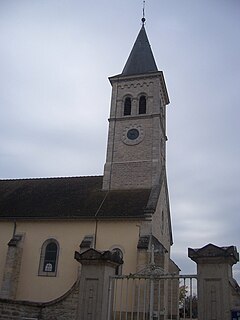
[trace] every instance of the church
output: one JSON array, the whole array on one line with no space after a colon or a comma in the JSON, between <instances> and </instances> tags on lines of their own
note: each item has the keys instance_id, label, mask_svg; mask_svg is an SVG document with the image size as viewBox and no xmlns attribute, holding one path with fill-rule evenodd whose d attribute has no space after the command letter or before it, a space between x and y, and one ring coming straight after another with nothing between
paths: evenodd
<instances>
[{"instance_id":1,"label":"church","mask_svg":"<svg viewBox=\"0 0 240 320\"><path fill-rule=\"evenodd\" d=\"M163 72L158 70L145 29L145 21L143 17L141 28L122 72L109 78L112 87L106 159L103 176L93 176L0 180L0 297L7 299L47 302L63 296L76 282L81 271L77 262L74 258L74 251L82 252L89 249L117 251L124 263L116 269L116 274L132 274L140 272L149 265L153 246L155 262L164 274L179 272L178 268L169 256L173 242L166 169L166 113L169 100Z\"/></svg>"}]
</instances>

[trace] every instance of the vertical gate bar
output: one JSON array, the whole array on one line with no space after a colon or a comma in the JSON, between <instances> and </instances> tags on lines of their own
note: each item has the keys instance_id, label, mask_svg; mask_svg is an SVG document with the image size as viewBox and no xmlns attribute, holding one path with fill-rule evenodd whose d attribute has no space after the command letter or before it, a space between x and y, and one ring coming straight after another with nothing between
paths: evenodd
<instances>
[{"instance_id":1,"label":"vertical gate bar","mask_svg":"<svg viewBox=\"0 0 240 320\"><path fill-rule=\"evenodd\" d=\"M147 319L146 318L146 298L147 284L147 279L145 279L144 282L144 290L143 297L144 301L143 308L143 320Z\"/></svg>"},{"instance_id":2,"label":"vertical gate bar","mask_svg":"<svg viewBox=\"0 0 240 320\"><path fill-rule=\"evenodd\" d=\"M147 293L148 297L147 312L147 320L150 320L150 278L148 278L148 284Z\"/></svg>"},{"instance_id":3,"label":"vertical gate bar","mask_svg":"<svg viewBox=\"0 0 240 320\"><path fill-rule=\"evenodd\" d=\"M154 284L152 276L150 276L150 320L153 320L153 313L154 297Z\"/></svg>"},{"instance_id":4,"label":"vertical gate bar","mask_svg":"<svg viewBox=\"0 0 240 320\"><path fill-rule=\"evenodd\" d=\"M134 306L135 292L135 279L132 279L132 289L133 287L132 292L132 299L131 314L131 320L133 320L134 314Z\"/></svg>"},{"instance_id":5,"label":"vertical gate bar","mask_svg":"<svg viewBox=\"0 0 240 320\"><path fill-rule=\"evenodd\" d=\"M177 294L178 307L177 311L178 309L177 314L177 320L180 320L180 305L181 307L180 300L180 294L181 290L180 292L181 284L181 280L179 277L178 281Z\"/></svg>"},{"instance_id":6,"label":"vertical gate bar","mask_svg":"<svg viewBox=\"0 0 240 320\"><path fill-rule=\"evenodd\" d=\"M196 278L194 279L193 280L194 284L193 285L195 289L194 288L195 292L196 298L197 296L197 283L198 279ZM195 311L198 315L198 297L195 301L195 309L196 307Z\"/></svg>"},{"instance_id":7,"label":"vertical gate bar","mask_svg":"<svg viewBox=\"0 0 240 320\"><path fill-rule=\"evenodd\" d=\"M184 308L183 312L184 320L186 319L186 311L185 313L186 301L185 293L186 285L186 279L184 276L184 299L183 310Z\"/></svg>"},{"instance_id":8,"label":"vertical gate bar","mask_svg":"<svg viewBox=\"0 0 240 320\"><path fill-rule=\"evenodd\" d=\"M143 320L143 307L144 299L143 301L144 297L143 298L144 290L144 283L142 279L141 278L140 287L140 303L141 307L140 312L140 320Z\"/></svg>"},{"instance_id":9,"label":"vertical gate bar","mask_svg":"<svg viewBox=\"0 0 240 320\"><path fill-rule=\"evenodd\" d=\"M171 294L170 299L170 310L171 314L170 319L172 320L173 319L172 314L173 316L173 300L172 302L173 296L173 288L172 290L173 283L173 279L170 279L170 296Z\"/></svg>"},{"instance_id":10,"label":"vertical gate bar","mask_svg":"<svg viewBox=\"0 0 240 320\"><path fill-rule=\"evenodd\" d=\"M160 316L161 304L160 306L161 300L160 302L161 296L160 297L161 288L160 290L161 281L162 280L158 279L158 300L157 298L158 302L158 320L160 320Z\"/></svg>"},{"instance_id":11,"label":"vertical gate bar","mask_svg":"<svg viewBox=\"0 0 240 320\"><path fill-rule=\"evenodd\" d=\"M177 320L181 319L180 318L180 314L179 310L180 302L179 304L180 300L180 286L181 282L180 278L178 278L177 282L178 280L177 293L177 302L178 300L177 305L178 306L177 313Z\"/></svg>"},{"instance_id":12,"label":"vertical gate bar","mask_svg":"<svg viewBox=\"0 0 240 320\"><path fill-rule=\"evenodd\" d=\"M139 320L139 315L140 301L140 277L138 280L138 285L137 300L137 320Z\"/></svg>"},{"instance_id":13,"label":"vertical gate bar","mask_svg":"<svg viewBox=\"0 0 240 320\"><path fill-rule=\"evenodd\" d=\"M110 277L109 283L108 296L108 305L107 316L107 320L110 320L111 316L111 306L113 301L112 297L113 287L112 289L113 283L113 278Z\"/></svg>"},{"instance_id":14,"label":"vertical gate bar","mask_svg":"<svg viewBox=\"0 0 240 320\"><path fill-rule=\"evenodd\" d=\"M190 319L192 319L192 278L190 278Z\"/></svg>"},{"instance_id":15,"label":"vertical gate bar","mask_svg":"<svg viewBox=\"0 0 240 320\"><path fill-rule=\"evenodd\" d=\"M120 302L120 315L119 320L122 320L122 303L123 289L123 283L124 279L122 277L121 282L121 287Z\"/></svg>"},{"instance_id":16,"label":"vertical gate bar","mask_svg":"<svg viewBox=\"0 0 240 320\"><path fill-rule=\"evenodd\" d=\"M127 281L126 290L126 307L125 320L129 319L128 318L128 288L129 280L128 277L126 281Z\"/></svg>"},{"instance_id":17,"label":"vertical gate bar","mask_svg":"<svg viewBox=\"0 0 240 320\"><path fill-rule=\"evenodd\" d=\"M116 314L117 298L117 293L118 291L117 286L118 288L117 284L117 280L115 277L114 282L114 295L113 310L114 320L116 320Z\"/></svg>"}]
</instances>

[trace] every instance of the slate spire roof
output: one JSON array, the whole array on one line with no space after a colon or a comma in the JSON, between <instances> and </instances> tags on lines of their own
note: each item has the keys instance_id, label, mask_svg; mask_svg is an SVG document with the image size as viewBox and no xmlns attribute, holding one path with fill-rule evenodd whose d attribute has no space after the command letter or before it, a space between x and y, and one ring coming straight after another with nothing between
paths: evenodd
<instances>
[{"instance_id":1,"label":"slate spire roof","mask_svg":"<svg viewBox=\"0 0 240 320\"><path fill-rule=\"evenodd\" d=\"M152 52L148 38L145 30L144 23L143 23L141 28L128 59L122 72L122 75L126 76L131 75L143 74L151 72L156 72L158 71L156 63Z\"/></svg>"}]
</instances>

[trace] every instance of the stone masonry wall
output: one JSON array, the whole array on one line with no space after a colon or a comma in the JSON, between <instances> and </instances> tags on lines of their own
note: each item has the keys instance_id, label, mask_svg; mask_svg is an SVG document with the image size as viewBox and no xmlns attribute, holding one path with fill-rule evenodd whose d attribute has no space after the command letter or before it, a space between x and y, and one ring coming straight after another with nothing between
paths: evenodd
<instances>
[{"instance_id":1,"label":"stone masonry wall","mask_svg":"<svg viewBox=\"0 0 240 320\"><path fill-rule=\"evenodd\" d=\"M8 299L0 299L0 318L1 320L5 320L5 319L9 320L32 319L40 319L39 317L41 309L39 305L34 303L17 301Z\"/></svg>"},{"instance_id":2,"label":"stone masonry wall","mask_svg":"<svg viewBox=\"0 0 240 320\"><path fill-rule=\"evenodd\" d=\"M61 297L57 299L50 302L44 303L38 303L26 301L19 301L7 299L0 299L0 320L25 320L29 319L34 320L64 320L68 319L75 320L78 305L79 293L79 279L68 292Z\"/></svg>"},{"instance_id":3,"label":"stone masonry wall","mask_svg":"<svg viewBox=\"0 0 240 320\"><path fill-rule=\"evenodd\" d=\"M165 128L165 106L169 101L164 98L165 86L163 83L163 74L160 72L151 75L147 74L139 76L127 77L122 77L110 80L113 86L111 104L106 163L104 169L103 190L113 189L150 188L158 182L161 168L161 164L165 162L165 143L166 139ZM132 104L131 107L131 115L124 115L124 101L127 96L131 97ZM146 96L146 114L139 114L139 99L141 95ZM129 130L134 128L138 130L139 134L136 139L129 139L127 134Z\"/></svg>"}]
</instances>

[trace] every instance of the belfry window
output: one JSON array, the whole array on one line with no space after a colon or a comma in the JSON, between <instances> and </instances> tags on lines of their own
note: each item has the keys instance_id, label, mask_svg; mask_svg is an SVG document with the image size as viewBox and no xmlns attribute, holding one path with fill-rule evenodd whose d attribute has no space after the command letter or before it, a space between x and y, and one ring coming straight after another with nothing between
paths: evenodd
<instances>
[{"instance_id":1,"label":"belfry window","mask_svg":"<svg viewBox=\"0 0 240 320\"><path fill-rule=\"evenodd\" d=\"M124 103L124 116L131 115L131 99L130 97L126 97Z\"/></svg>"},{"instance_id":2,"label":"belfry window","mask_svg":"<svg viewBox=\"0 0 240 320\"><path fill-rule=\"evenodd\" d=\"M59 246L58 242L54 239L47 239L43 244L41 250L41 254L39 268L39 275L51 276L55 276L57 271L57 264L58 260Z\"/></svg>"},{"instance_id":3,"label":"belfry window","mask_svg":"<svg viewBox=\"0 0 240 320\"><path fill-rule=\"evenodd\" d=\"M139 104L139 114L146 114L146 98L143 94L141 97L140 95Z\"/></svg>"}]
</instances>

